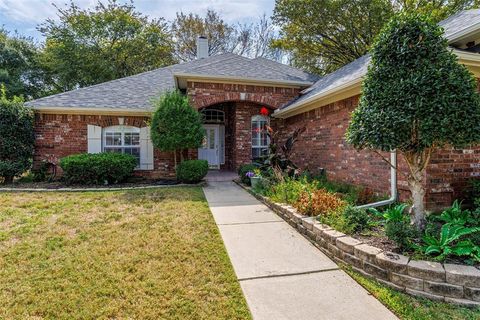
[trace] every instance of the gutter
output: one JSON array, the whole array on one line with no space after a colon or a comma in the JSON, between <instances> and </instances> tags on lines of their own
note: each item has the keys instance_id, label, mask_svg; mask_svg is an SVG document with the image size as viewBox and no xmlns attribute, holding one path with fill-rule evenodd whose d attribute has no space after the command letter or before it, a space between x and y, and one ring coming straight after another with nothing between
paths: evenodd
<instances>
[{"instance_id":1,"label":"gutter","mask_svg":"<svg viewBox=\"0 0 480 320\"><path fill-rule=\"evenodd\" d=\"M391 182L391 186L390 197L389 199L376 202L362 205L358 206L355 208L362 209L377 207L382 206L389 205L397 201L398 196L397 183L397 156L396 151L394 151L390 153L390 166L391 168L390 172L391 178L390 177Z\"/></svg>"}]
</instances>

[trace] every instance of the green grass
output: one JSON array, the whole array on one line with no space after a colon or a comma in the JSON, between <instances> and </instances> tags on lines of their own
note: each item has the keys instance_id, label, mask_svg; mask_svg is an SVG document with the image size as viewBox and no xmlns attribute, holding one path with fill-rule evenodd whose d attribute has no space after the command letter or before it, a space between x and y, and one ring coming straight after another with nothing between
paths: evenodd
<instances>
[{"instance_id":1,"label":"green grass","mask_svg":"<svg viewBox=\"0 0 480 320\"><path fill-rule=\"evenodd\" d=\"M474 309L465 308L445 303L437 302L426 299L413 297L387 287L374 280L368 278L355 272L345 266L344 270L354 279L375 297L397 315L400 319L411 320L458 320L462 319L469 320L476 320L480 319L480 308Z\"/></svg>"},{"instance_id":2,"label":"green grass","mask_svg":"<svg viewBox=\"0 0 480 320\"><path fill-rule=\"evenodd\" d=\"M9 193L0 195L0 319L250 319L251 317L201 188L161 188L150 190L85 193Z\"/></svg>"}]
</instances>

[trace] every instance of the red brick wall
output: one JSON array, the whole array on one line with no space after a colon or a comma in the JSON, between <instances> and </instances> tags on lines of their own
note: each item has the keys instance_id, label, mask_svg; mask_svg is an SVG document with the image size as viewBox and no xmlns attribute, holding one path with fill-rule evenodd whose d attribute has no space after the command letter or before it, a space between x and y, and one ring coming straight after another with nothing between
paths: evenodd
<instances>
[{"instance_id":1,"label":"red brick wall","mask_svg":"<svg viewBox=\"0 0 480 320\"><path fill-rule=\"evenodd\" d=\"M294 148L293 159L296 164L313 172L318 172L321 168L325 168L329 178L338 181L342 181L371 188L380 194L388 194L390 189L390 181L389 166L375 153L363 151L358 152L346 143L344 136L350 120L350 114L358 104L359 95L321 107L284 120L279 123L279 128L283 139L296 128L306 126L306 131L301 136ZM447 206L456 198L461 198L465 195L464 191L470 178L480 176L480 147L460 150L447 149L441 150L432 155L431 163L427 170L426 184L427 188L426 203L428 208L432 210ZM399 169L398 178L398 187L401 200L407 200L409 196L408 188L404 175L408 170L402 157L398 156ZM389 157L388 153L383 156Z\"/></svg>"},{"instance_id":2,"label":"red brick wall","mask_svg":"<svg viewBox=\"0 0 480 320\"><path fill-rule=\"evenodd\" d=\"M47 114L46 114L35 113L35 134L36 136L35 145L34 166L45 160L57 164L60 158L70 155L87 152L87 125L94 125L104 127L118 125L118 116L98 115ZM136 174L152 178L165 177L169 177L173 176L173 155L155 150L154 159L154 171L148 171L138 170ZM124 116L124 124L139 127L145 127L148 117L134 117ZM58 171L62 170L58 167Z\"/></svg>"}]
</instances>

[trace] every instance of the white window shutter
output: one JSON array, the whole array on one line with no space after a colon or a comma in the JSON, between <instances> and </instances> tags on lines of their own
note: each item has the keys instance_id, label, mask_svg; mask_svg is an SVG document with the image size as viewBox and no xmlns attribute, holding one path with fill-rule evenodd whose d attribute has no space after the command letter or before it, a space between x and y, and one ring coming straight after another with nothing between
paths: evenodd
<instances>
[{"instance_id":1,"label":"white window shutter","mask_svg":"<svg viewBox=\"0 0 480 320\"><path fill-rule=\"evenodd\" d=\"M93 125L87 125L87 129L88 153L100 153L102 150L102 127Z\"/></svg>"},{"instance_id":2,"label":"white window shutter","mask_svg":"<svg viewBox=\"0 0 480 320\"><path fill-rule=\"evenodd\" d=\"M140 170L154 170L154 166L153 145L150 136L150 127L141 127L140 130Z\"/></svg>"},{"instance_id":3,"label":"white window shutter","mask_svg":"<svg viewBox=\"0 0 480 320\"><path fill-rule=\"evenodd\" d=\"M225 164L225 126L221 125L219 127L219 137L220 151L220 164Z\"/></svg>"}]
</instances>

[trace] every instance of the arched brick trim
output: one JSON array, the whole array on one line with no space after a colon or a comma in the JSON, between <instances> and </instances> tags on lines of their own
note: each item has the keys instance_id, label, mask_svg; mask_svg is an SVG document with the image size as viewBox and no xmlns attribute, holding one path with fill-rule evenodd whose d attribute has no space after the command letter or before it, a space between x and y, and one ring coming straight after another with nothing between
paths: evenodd
<instances>
[{"instance_id":1,"label":"arched brick trim","mask_svg":"<svg viewBox=\"0 0 480 320\"><path fill-rule=\"evenodd\" d=\"M199 109L221 103L230 102L238 102L255 103L272 109L276 109L291 101L299 95L300 88L286 87L261 86L238 84L212 83L200 82L188 82L187 93L191 99L195 108Z\"/></svg>"}]
</instances>

